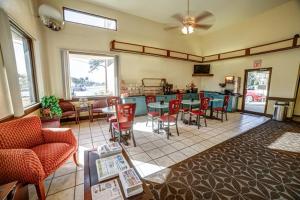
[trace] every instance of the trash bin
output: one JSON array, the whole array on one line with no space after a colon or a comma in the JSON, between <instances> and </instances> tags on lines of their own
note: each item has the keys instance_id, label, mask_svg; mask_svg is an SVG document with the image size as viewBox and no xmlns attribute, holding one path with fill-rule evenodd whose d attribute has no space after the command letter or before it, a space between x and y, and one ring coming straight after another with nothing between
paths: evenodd
<instances>
[{"instance_id":1,"label":"trash bin","mask_svg":"<svg viewBox=\"0 0 300 200\"><path fill-rule=\"evenodd\" d=\"M289 103L283 102L276 102L274 106L275 110L274 108L273 119L273 120L280 121L284 121L287 115L287 111L289 106Z\"/></svg>"}]
</instances>

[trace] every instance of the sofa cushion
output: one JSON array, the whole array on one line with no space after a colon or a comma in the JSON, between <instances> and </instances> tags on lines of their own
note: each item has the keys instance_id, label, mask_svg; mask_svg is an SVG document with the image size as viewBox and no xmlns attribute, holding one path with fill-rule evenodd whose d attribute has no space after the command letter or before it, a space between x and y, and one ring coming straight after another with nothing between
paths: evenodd
<instances>
[{"instance_id":1,"label":"sofa cushion","mask_svg":"<svg viewBox=\"0 0 300 200\"><path fill-rule=\"evenodd\" d=\"M51 173L64 163L65 160L67 160L74 150L75 147L72 146L66 143L47 143L45 144L39 145L31 149L37 154L37 155L40 160L46 174L47 175L51 174Z\"/></svg>"}]
</instances>

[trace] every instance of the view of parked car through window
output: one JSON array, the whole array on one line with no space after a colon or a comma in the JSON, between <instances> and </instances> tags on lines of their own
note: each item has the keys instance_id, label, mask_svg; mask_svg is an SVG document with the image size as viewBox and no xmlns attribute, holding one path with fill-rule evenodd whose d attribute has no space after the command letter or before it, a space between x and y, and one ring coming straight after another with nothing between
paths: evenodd
<instances>
[{"instance_id":1,"label":"view of parked car through window","mask_svg":"<svg viewBox=\"0 0 300 200\"><path fill-rule=\"evenodd\" d=\"M93 55L74 53L70 53L69 58L70 72L71 86L70 90L73 97L84 97L101 96L114 95L115 91L115 74L114 57L108 56L97 55Z\"/></svg>"}]
</instances>

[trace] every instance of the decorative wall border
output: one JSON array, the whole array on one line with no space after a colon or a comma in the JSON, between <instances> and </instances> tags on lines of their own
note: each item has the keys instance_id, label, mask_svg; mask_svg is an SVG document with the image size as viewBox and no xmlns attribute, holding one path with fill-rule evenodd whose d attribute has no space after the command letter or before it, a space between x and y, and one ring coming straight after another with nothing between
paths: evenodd
<instances>
[{"instance_id":1,"label":"decorative wall border","mask_svg":"<svg viewBox=\"0 0 300 200\"><path fill-rule=\"evenodd\" d=\"M110 49L111 51L131 53L144 55L155 56L186 61L192 62L203 63L211 62L230 59L239 58L243 57L269 53L299 48L300 46L299 33L290 38L286 39L264 44L242 49L225 52L206 56L202 56L176 51L160 48L131 43L126 42L122 42L114 40L110 42Z\"/></svg>"}]
</instances>

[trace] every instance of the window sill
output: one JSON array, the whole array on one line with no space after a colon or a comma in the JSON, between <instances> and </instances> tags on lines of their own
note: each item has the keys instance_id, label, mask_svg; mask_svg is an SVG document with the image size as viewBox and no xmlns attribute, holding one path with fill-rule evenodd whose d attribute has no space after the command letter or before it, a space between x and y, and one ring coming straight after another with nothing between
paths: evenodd
<instances>
[{"instance_id":1,"label":"window sill","mask_svg":"<svg viewBox=\"0 0 300 200\"><path fill-rule=\"evenodd\" d=\"M27 115L35 111L41 107L41 103L36 103L32 105L25 108L24 111L24 115Z\"/></svg>"}]
</instances>

